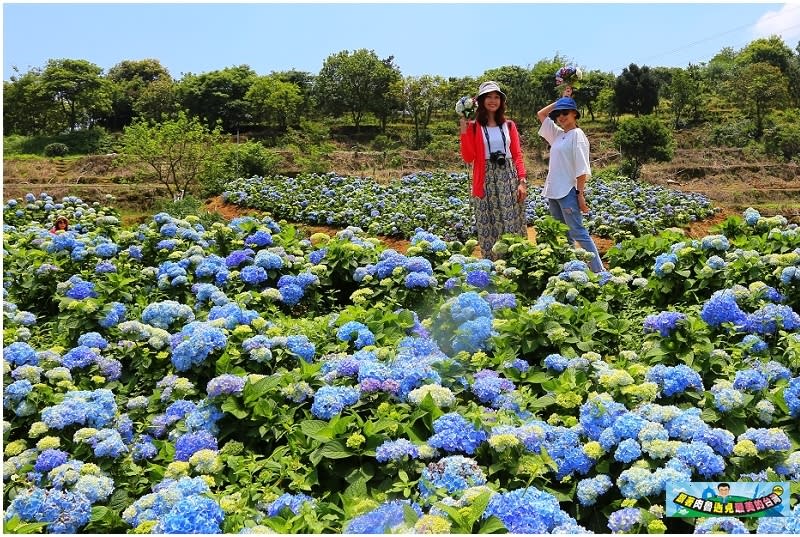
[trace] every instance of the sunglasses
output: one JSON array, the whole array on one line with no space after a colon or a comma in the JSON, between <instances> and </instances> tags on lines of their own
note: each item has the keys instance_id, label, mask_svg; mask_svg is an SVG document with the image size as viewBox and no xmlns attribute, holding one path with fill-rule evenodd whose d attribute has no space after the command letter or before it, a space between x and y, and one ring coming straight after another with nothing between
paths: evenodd
<instances>
[{"instance_id":1,"label":"sunglasses","mask_svg":"<svg viewBox=\"0 0 800 537\"><path fill-rule=\"evenodd\" d=\"M568 115L571 110L567 109L568 110L560 110L555 112L555 116L558 117L565 115Z\"/></svg>"}]
</instances>

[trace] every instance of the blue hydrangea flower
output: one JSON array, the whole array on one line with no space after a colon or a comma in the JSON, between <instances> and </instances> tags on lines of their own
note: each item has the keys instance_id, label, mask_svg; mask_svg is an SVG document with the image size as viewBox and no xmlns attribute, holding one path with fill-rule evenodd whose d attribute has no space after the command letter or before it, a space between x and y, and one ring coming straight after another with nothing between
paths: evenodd
<instances>
[{"instance_id":1,"label":"blue hydrangea flower","mask_svg":"<svg viewBox=\"0 0 800 537\"><path fill-rule=\"evenodd\" d=\"M758 452L771 451L786 451L791 449L791 443L789 438L783 430L776 428L767 429L763 428L749 428L746 432L739 435L738 440L749 440L754 443Z\"/></svg>"},{"instance_id":2,"label":"blue hydrangea flower","mask_svg":"<svg viewBox=\"0 0 800 537\"><path fill-rule=\"evenodd\" d=\"M673 272L678 262L677 256L674 253L670 252L661 254L656 258L653 270L654 273L657 277L662 278L667 274Z\"/></svg>"},{"instance_id":3,"label":"blue hydrangea flower","mask_svg":"<svg viewBox=\"0 0 800 537\"><path fill-rule=\"evenodd\" d=\"M125 320L127 309L125 305L119 302L111 302L104 307L103 311L105 315L99 322L100 326L107 329L116 325Z\"/></svg>"},{"instance_id":4,"label":"blue hydrangea flower","mask_svg":"<svg viewBox=\"0 0 800 537\"><path fill-rule=\"evenodd\" d=\"M633 462L633 461L638 459L642 455L641 447L637 441L630 438L622 440L617 447L614 454L614 459L620 462L627 463Z\"/></svg>"},{"instance_id":5,"label":"blue hydrangea flower","mask_svg":"<svg viewBox=\"0 0 800 537\"><path fill-rule=\"evenodd\" d=\"M682 313L670 311L664 311L657 314L650 315L644 320L643 327L645 332L658 332L661 337L669 337L672 333L677 328L678 324L686 319L686 315Z\"/></svg>"},{"instance_id":6,"label":"blue hydrangea flower","mask_svg":"<svg viewBox=\"0 0 800 537\"><path fill-rule=\"evenodd\" d=\"M397 461L407 457L411 459L415 459L419 457L419 451L416 445L406 439L399 439L397 440L387 440L376 449L376 459L378 462Z\"/></svg>"},{"instance_id":7,"label":"blue hydrangea flower","mask_svg":"<svg viewBox=\"0 0 800 537\"><path fill-rule=\"evenodd\" d=\"M713 517L705 519L698 519L693 534L715 534L719 533L730 534L749 534L750 532L742 521L732 517Z\"/></svg>"},{"instance_id":8,"label":"blue hydrangea flower","mask_svg":"<svg viewBox=\"0 0 800 537\"><path fill-rule=\"evenodd\" d=\"M747 316L746 326L748 330L757 334L767 335L776 334L779 329L789 331L797 330L800 326L800 315L793 311L791 307L787 305L778 305L769 303L765 305L753 313Z\"/></svg>"},{"instance_id":9,"label":"blue hydrangea flower","mask_svg":"<svg viewBox=\"0 0 800 537\"><path fill-rule=\"evenodd\" d=\"M210 380L207 385L207 392L209 397L217 397L221 395L235 394L237 395L242 393L246 380L244 377L230 374L224 374Z\"/></svg>"},{"instance_id":10,"label":"blue hydrangea flower","mask_svg":"<svg viewBox=\"0 0 800 537\"><path fill-rule=\"evenodd\" d=\"M737 371L734 380L733 387L738 390L755 392L760 391L768 387L768 382L766 377L759 371L752 369L743 370Z\"/></svg>"},{"instance_id":11,"label":"blue hydrangea flower","mask_svg":"<svg viewBox=\"0 0 800 537\"><path fill-rule=\"evenodd\" d=\"M207 322L193 321L186 325L179 333L172 336L170 342L172 354L171 360L177 371L188 371L192 366L204 362L211 353L217 350L224 349L227 344L227 337L221 329Z\"/></svg>"},{"instance_id":12,"label":"blue hydrangea flower","mask_svg":"<svg viewBox=\"0 0 800 537\"><path fill-rule=\"evenodd\" d=\"M646 380L656 383L664 396L668 397L674 395L682 393L689 389L694 389L700 391L704 389L700 375L693 369L683 364L675 366L665 366L661 364L657 364L649 369L646 375Z\"/></svg>"},{"instance_id":13,"label":"blue hydrangea flower","mask_svg":"<svg viewBox=\"0 0 800 537\"><path fill-rule=\"evenodd\" d=\"M187 461L194 453L203 449L208 449L214 451L218 450L217 439L207 431L202 430L194 432L186 433L177 438L175 445L175 461Z\"/></svg>"},{"instance_id":14,"label":"blue hydrangea flower","mask_svg":"<svg viewBox=\"0 0 800 537\"><path fill-rule=\"evenodd\" d=\"M551 354L544 358L544 366L549 370L559 373L563 372L568 366L569 360L565 357L559 354Z\"/></svg>"},{"instance_id":15,"label":"blue hydrangea flower","mask_svg":"<svg viewBox=\"0 0 800 537\"><path fill-rule=\"evenodd\" d=\"M272 235L267 231L262 230L258 230L247 237L244 242L245 246L263 247L272 245L273 243Z\"/></svg>"},{"instance_id":16,"label":"blue hydrangea flower","mask_svg":"<svg viewBox=\"0 0 800 537\"><path fill-rule=\"evenodd\" d=\"M307 362L311 362L313 359L316 351L315 346L305 335L291 335L286 338L286 347L291 353Z\"/></svg>"},{"instance_id":17,"label":"blue hydrangea flower","mask_svg":"<svg viewBox=\"0 0 800 537\"><path fill-rule=\"evenodd\" d=\"M482 403L493 405L503 393L512 391L515 387L510 380L500 377L498 373L490 370L482 370L475 374L475 378L471 390Z\"/></svg>"},{"instance_id":18,"label":"blue hydrangea flower","mask_svg":"<svg viewBox=\"0 0 800 537\"><path fill-rule=\"evenodd\" d=\"M466 278L466 283L475 287L482 289L490 285L491 281L488 273L482 270L474 270L467 273Z\"/></svg>"},{"instance_id":19,"label":"blue hydrangea flower","mask_svg":"<svg viewBox=\"0 0 800 537\"><path fill-rule=\"evenodd\" d=\"M642 522L640 509L631 507L632 508L625 508L615 511L608 516L608 528L614 533L628 533L638 524Z\"/></svg>"},{"instance_id":20,"label":"blue hydrangea flower","mask_svg":"<svg viewBox=\"0 0 800 537\"><path fill-rule=\"evenodd\" d=\"M784 400L788 407L791 416L796 418L800 416L800 377L793 377L790 381L783 394Z\"/></svg>"},{"instance_id":21,"label":"blue hydrangea flower","mask_svg":"<svg viewBox=\"0 0 800 537\"><path fill-rule=\"evenodd\" d=\"M545 534L552 532L557 528L564 526L577 527L576 521L561 509L557 499L550 494L533 487L527 487L493 495L483 514L483 518L487 518L493 515L500 519L510 533Z\"/></svg>"},{"instance_id":22,"label":"blue hydrangea flower","mask_svg":"<svg viewBox=\"0 0 800 537\"><path fill-rule=\"evenodd\" d=\"M153 533L178 534L214 534L221 533L221 525L224 519L224 513L218 504L210 498L199 495L192 495L180 499L161 519L153 529Z\"/></svg>"},{"instance_id":23,"label":"blue hydrangea flower","mask_svg":"<svg viewBox=\"0 0 800 537\"><path fill-rule=\"evenodd\" d=\"M295 494L285 493L279 497L268 505L267 510L267 515L273 517L281 514L284 509L288 509L295 515L299 513L303 504L309 503L313 506L316 502L312 497L302 493Z\"/></svg>"},{"instance_id":24,"label":"blue hydrangea flower","mask_svg":"<svg viewBox=\"0 0 800 537\"><path fill-rule=\"evenodd\" d=\"M323 419L330 419L334 416L340 414L345 407L355 404L359 400L360 394L358 389L349 387L327 386L323 386L316 392L312 406L311 411L314 416Z\"/></svg>"},{"instance_id":25,"label":"blue hydrangea flower","mask_svg":"<svg viewBox=\"0 0 800 537\"><path fill-rule=\"evenodd\" d=\"M94 298L98 296L93 282L83 281L83 280L76 276L76 280L72 282L71 286L65 294L68 297L77 300L82 300L88 298Z\"/></svg>"},{"instance_id":26,"label":"blue hydrangea flower","mask_svg":"<svg viewBox=\"0 0 800 537\"><path fill-rule=\"evenodd\" d=\"M582 479L578 482L576 492L579 502L583 506L590 506L595 504L599 496L603 495L613 486L613 482L608 475L601 474L593 478Z\"/></svg>"},{"instance_id":27,"label":"blue hydrangea flower","mask_svg":"<svg viewBox=\"0 0 800 537\"><path fill-rule=\"evenodd\" d=\"M375 335L369 330L367 326L356 321L349 321L340 327L337 332L337 340L345 342L353 341L356 349L361 349L362 347L375 344Z\"/></svg>"},{"instance_id":28,"label":"blue hydrangea flower","mask_svg":"<svg viewBox=\"0 0 800 537\"><path fill-rule=\"evenodd\" d=\"M62 464L66 463L69 457L69 453L56 449L46 449L40 453L36 460L34 467L34 471L38 472L45 473Z\"/></svg>"},{"instance_id":29,"label":"blue hydrangea flower","mask_svg":"<svg viewBox=\"0 0 800 537\"><path fill-rule=\"evenodd\" d=\"M117 458L127 453L128 450L120 434L117 430L107 429L101 429L89 439L89 443L92 447L96 457L106 457Z\"/></svg>"},{"instance_id":30,"label":"blue hydrangea flower","mask_svg":"<svg viewBox=\"0 0 800 537\"><path fill-rule=\"evenodd\" d=\"M747 316L737 303L733 291L727 289L714 292L711 297L704 305L701 311L701 318L709 325L713 327L718 327L724 323L731 323L737 326L745 326L747 323Z\"/></svg>"},{"instance_id":31,"label":"blue hydrangea flower","mask_svg":"<svg viewBox=\"0 0 800 537\"><path fill-rule=\"evenodd\" d=\"M407 500L393 500L382 504L375 509L352 519L343 527L343 534L381 534L395 532L406 529L406 506L410 507L416 512L418 516L422 516L422 510L418 505Z\"/></svg>"},{"instance_id":32,"label":"blue hydrangea flower","mask_svg":"<svg viewBox=\"0 0 800 537\"><path fill-rule=\"evenodd\" d=\"M445 489L448 495L454 497L460 496L463 491L470 487L484 485L487 479L481 468L475 460L458 455L453 456L445 457L438 461L429 463L422 473L418 486L423 498L427 498L436 493L437 489L441 488Z\"/></svg>"},{"instance_id":33,"label":"blue hydrangea flower","mask_svg":"<svg viewBox=\"0 0 800 537\"><path fill-rule=\"evenodd\" d=\"M678 447L676 455L679 460L688 466L691 467L704 478L710 478L725 471L725 463L723 458L715 453L713 449L703 442L694 441L689 444L685 444Z\"/></svg>"},{"instance_id":34,"label":"blue hydrangea flower","mask_svg":"<svg viewBox=\"0 0 800 537\"><path fill-rule=\"evenodd\" d=\"M487 437L486 432L474 426L459 414L454 412L443 415L433 422L434 435L429 438L427 443L433 447L442 449L448 452L456 452L460 451L472 455L482 443L486 441Z\"/></svg>"},{"instance_id":35,"label":"blue hydrangea flower","mask_svg":"<svg viewBox=\"0 0 800 537\"><path fill-rule=\"evenodd\" d=\"M492 317L480 317L476 319L465 321L457 328L455 336L452 339L452 347L455 352L465 351L469 353L474 353L483 350L487 350L490 339L495 333L492 327Z\"/></svg>"},{"instance_id":36,"label":"blue hydrangea flower","mask_svg":"<svg viewBox=\"0 0 800 537\"><path fill-rule=\"evenodd\" d=\"M155 445L152 441L152 437L148 435L142 435L138 441L132 446L132 455L134 460L138 461L151 459L155 457L158 451Z\"/></svg>"}]
</instances>

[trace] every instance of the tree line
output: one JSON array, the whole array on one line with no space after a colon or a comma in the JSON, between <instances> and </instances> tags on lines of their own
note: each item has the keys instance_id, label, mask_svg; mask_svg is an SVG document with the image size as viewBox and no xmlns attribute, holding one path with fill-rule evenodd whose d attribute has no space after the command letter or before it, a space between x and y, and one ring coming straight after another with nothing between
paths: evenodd
<instances>
[{"instance_id":1,"label":"tree line","mask_svg":"<svg viewBox=\"0 0 800 537\"><path fill-rule=\"evenodd\" d=\"M480 80L496 79L507 92L509 115L523 126L533 123L534 111L560 94L554 83L554 72L569 61L561 56L541 60L531 67L503 66L487 70L478 77L404 76L392 56L381 58L369 49L331 53L317 74L295 70L259 75L245 64L199 74L186 74L177 81L157 59L123 60L107 71L83 59L50 59L43 68L33 68L23 73L15 68L13 77L4 82L4 135L47 136L101 127L111 132L120 132L136 122L158 123L178 118L181 112L225 133L266 130L284 132L306 119L345 118L358 131L370 117L384 133L388 123L402 117L413 125L413 147L423 147L430 139L427 128L435 115L450 114L458 97L473 94ZM621 116L658 114L675 129L716 118L739 123L749 137L759 139L764 135L768 116L775 111L795 117L800 106L800 42L793 51L777 35L753 41L738 51L726 46L709 61L680 68L628 65L620 75L586 68L575 98L584 113L593 120L600 114L614 125Z\"/></svg>"}]
</instances>

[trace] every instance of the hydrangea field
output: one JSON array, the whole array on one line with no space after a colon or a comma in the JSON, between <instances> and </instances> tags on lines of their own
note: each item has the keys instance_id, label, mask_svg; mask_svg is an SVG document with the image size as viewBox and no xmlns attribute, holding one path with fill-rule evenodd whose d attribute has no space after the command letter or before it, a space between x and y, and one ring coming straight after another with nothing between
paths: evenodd
<instances>
[{"instance_id":1,"label":"hydrangea field","mask_svg":"<svg viewBox=\"0 0 800 537\"><path fill-rule=\"evenodd\" d=\"M275 210L274 218L364 226L305 236L295 225L266 216L245 216L204 226L196 215L180 219L161 212L137 227L125 228L115 208L70 197L58 201L45 194L6 201L3 211L3 466L4 531L18 533L327 533L627 533L800 533L800 229L782 217L764 217L750 209L697 241L665 228L700 218L712 211L708 202L617 181L594 184L596 230L632 219L629 237L607 252L608 272L590 273L583 252L567 246L563 225L543 215L532 193L528 213L537 230L537 243L508 235L496 247L504 259L495 262L473 257L460 176L420 174L361 196L363 186L333 175L316 176L318 195L288 180L273 191L248 179L226 194L227 199ZM670 480L791 481L793 517L682 519L664 517L665 487ZM370 234L408 234L412 246L401 255ZM70 231L49 233L56 213L69 216ZM445 206L420 195L435 189L445 194Z\"/></svg>"},{"instance_id":2,"label":"hydrangea field","mask_svg":"<svg viewBox=\"0 0 800 537\"><path fill-rule=\"evenodd\" d=\"M446 239L463 241L475 236L474 215L469 201L470 179L466 173L418 172L384 184L369 178L345 176L334 174L304 174L298 177L272 176L266 178L255 177L233 181L222 195L227 202L267 211L276 218L284 218L293 222L344 227L351 225L358 226L373 235L411 237L419 226ZM715 214L710 202L705 196L685 193L620 177L605 176L601 171L585 188L593 211L585 220L586 227L593 234L618 240L649 234L673 226L679 226ZM549 213L539 186L530 185L526 211L529 223L534 224Z\"/></svg>"}]
</instances>

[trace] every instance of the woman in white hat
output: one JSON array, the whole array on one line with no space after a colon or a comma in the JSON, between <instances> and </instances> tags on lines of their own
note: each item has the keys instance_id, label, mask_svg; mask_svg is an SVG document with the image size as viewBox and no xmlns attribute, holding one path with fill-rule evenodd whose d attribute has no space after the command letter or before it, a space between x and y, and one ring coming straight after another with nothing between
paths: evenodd
<instances>
[{"instance_id":1,"label":"woman in white hat","mask_svg":"<svg viewBox=\"0 0 800 537\"><path fill-rule=\"evenodd\" d=\"M566 224L569 228L569 237L573 242L594 255L589 265L593 272L602 272L604 269L599 252L591 237L583 224L582 213L588 213L589 209L584 196L585 183L591 172L589 157L589 142L584 132L578 127L576 121L581 117L575 102L571 97L572 88L568 86L561 98L538 111L536 115L542 124L538 132L550 145L549 166L547 178L544 185L542 195L548 199L550 214L556 219Z\"/></svg>"},{"instance_id":2,"label":"woman in white hat","mask_svg":"<svg viewBox=\"0 0 800 537\"><path fill-rule=\"evenodd\" d=\"M492 248L502 234L511 233L527 237L527 228L524 203L527 192L526 175L517 127L514 122L506 119L504 114L506 97L496 82L488 81L481 84L478 91L476 117L475 121L460 120L460 144L462 157L466 163L473 163L472 184L472 197L476 218L476 226L479 244L484 257L494 260L499 257Z\"/></svg>"}]
</instances>

